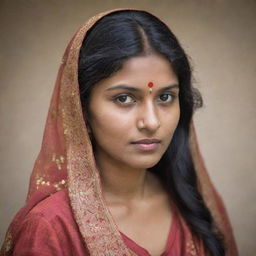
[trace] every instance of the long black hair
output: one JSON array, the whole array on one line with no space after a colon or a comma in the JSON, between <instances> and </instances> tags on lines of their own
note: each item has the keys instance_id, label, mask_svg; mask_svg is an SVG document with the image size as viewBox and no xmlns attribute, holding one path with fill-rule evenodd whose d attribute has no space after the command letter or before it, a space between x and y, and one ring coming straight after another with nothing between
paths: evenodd
<instances>
[{"instance_id":1,"label":"long black hair","mask_svg":"<svg viewBox=\"0 0 256 256\"><path fill-rule=\"evenodd\" d=\"M225 253L224 242L220 233L215 225L213 218L202 197L198 190L196 173L193 163L189 146L189 129L191 122L192 116L196 106L195 101L195 95L200 95L192 88L191 81L191 68L187 57L183 49L175 36L165 24L153 15L145 11L137 10L120 10L109 14L98 20L88 32L82 44L80 51L78 67L78 76L80 89L81 101L84 113L88 116L88 104L92 87L101 80L109 77L122 68L123 63L129 58L137 56L146 56L151 53L155 53L160 54L168 59L178 78L180 89L179 95L180 107L180 119L172 139L171 143L159 162L148 170L157 174L168 192L175 202L180 212L189 226L194 235L202 240L207 251L213 256L223 256ZM197 103L201 104L200 96Z\"/></svg>"}]
</instances>

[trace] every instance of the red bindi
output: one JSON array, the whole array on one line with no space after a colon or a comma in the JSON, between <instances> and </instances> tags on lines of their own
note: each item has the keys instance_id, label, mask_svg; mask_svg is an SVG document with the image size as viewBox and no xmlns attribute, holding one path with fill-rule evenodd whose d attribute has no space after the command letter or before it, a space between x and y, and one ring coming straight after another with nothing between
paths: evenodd
<instances>
[{"instance_id":1,"label":"red bindi","mask_svg":"<svg viewBox=\"0 0 256 256\"><path fill-rule=\"evenodd\" d=\"M149 82L148 85L149 88L152 88L154 84L152 83L154 82Z\"/></svg>"}]
</instances>

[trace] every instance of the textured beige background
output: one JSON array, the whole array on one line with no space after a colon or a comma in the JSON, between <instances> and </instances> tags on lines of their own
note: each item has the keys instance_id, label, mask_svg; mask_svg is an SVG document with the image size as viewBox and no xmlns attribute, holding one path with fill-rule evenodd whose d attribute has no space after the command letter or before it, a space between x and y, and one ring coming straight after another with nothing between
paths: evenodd
<instances>
[{"instance_id":1,"label":"textured beige background","mask_svg":"<svg viewBox=\"0 0 256 256\"><path fill-rule=\"evenodd\" d=\"M200 0L190 1L131 1L119 0L93 1L43 0L6 1L0 0L0 6L0 52L0 89L1 139L0 152L1 157L0 202L1 206L0 217L0 238L1 242L8 224L16 212L23 204L27 190L29 174L39 150L50 97L60 61L66 44L80 24L98 12L119 7L134 7L148 10L162 18L174 31L191 57L194 67L196 83L204 97L205 107L198 112L195 118L202 151L211 176L225 202L231 218L240 252L242 256L251 256L256 254L255 238L256 234L255 174L256 160L256 102L256 56L255 52L256 38L256 1L250 1Z\"/></svg>"}]
</instances>

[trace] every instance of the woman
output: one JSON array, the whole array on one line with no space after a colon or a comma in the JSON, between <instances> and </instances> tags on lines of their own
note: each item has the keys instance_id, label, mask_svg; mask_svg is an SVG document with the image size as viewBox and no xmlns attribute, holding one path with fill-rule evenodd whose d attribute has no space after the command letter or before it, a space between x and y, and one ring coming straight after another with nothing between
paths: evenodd
<instances>
[{"instance_id":1,"label":"woman","mask_svg":"<svg viewBox=\"0 0 256 256\"><path fill-rule=\"evenodd\" d=\"M9 228L1 255L174 255L214 255L238 255L232 232L224 207L206 172L198 147L192 121L193 111L202 104L199 93L191 87L191 70L186 56L178 41L166 25L153 15L144 11L128 9L117 9L96 15L78 30L67 47L58 75L50 107L41 151L34 166L26 205L16 216Z\"/></svg>"}]
</instances>

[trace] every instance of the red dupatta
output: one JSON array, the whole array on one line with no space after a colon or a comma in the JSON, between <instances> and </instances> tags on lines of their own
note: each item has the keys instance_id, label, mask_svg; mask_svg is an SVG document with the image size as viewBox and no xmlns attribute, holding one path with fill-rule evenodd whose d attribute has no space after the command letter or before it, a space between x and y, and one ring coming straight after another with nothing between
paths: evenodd
<instances>
[{"instance_id":1,"label":"red dupatta","mask_svg":"<svg viewBox=\"0 0 256 256\"><path fill-rule=\"evenodd\" d=\"M116 9L98 14L81 26L70 41L65 51L58 73L46 123L41 150L36 160L30 180L30 184L26 204L17 214L9 227L4 244L1 251L1 255L12 255L17 228L24 218L35 205L48 196L66 187L68 188L73 213L79 229L91 255L96 256L103 255L120 256L137 255L127 248L116 225L112 216L107 207L102 194L99 172L96 166L91 143L85 124L80 101L77 73L78 67L78 60L80 48L87 31L101 18L109 13L121 10L130 10L126 9ZM226 255L231 256L238 255L231 227L225 208L208 175L198 145L195 130L192 122L190 137L190 145L195 166L197 172L199 188L206 203L211 212L218 227L224 235L228 250ZM185 231L186 246L184 256L195 255L201 256L206 255L202 243L194 237L183 219L182 224Z\"/></svg>"}]
</instances>

